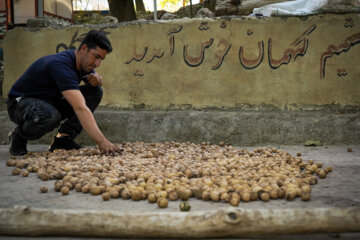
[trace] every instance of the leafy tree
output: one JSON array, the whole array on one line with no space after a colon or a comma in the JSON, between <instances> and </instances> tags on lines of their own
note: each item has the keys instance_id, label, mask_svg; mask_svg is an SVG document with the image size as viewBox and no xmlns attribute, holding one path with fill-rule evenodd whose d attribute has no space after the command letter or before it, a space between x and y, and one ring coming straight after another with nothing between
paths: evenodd
<instances>
[{"instance_id":1,"label":"leafy tree","mask_svg":"<svg viewBox=\"0 0 360 240\"><path fill-rule=\"evenodd\" d=\"M178 5L178 3L182 1L183 2L183 6L185 6L188 2L189 4L190 0L160 0L160 2L159 3L161 8L163 8L168 4L174 6Z\"/></svg>"},{"instance_id":2,"label":"leafy tree","mask_svg":"<svg viewBox=\"0 0 360 240\"><path fill-rule=\"evenodd\" d=\"M205 0L204 5L204 7L208 8L209 10L215 13L216 0Z\"/></svg>"}]
</instances>

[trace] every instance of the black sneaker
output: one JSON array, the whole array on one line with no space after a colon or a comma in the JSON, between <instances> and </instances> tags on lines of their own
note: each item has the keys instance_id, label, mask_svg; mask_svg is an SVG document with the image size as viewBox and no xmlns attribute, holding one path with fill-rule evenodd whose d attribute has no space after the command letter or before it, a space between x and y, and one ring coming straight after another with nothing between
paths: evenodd
<instances>
[{"instance_id":1,"label":"black sneaker","mask_svg":"<svg viewBox=\"0 0 360 240\"><path fill-rule=\"evenodd\" d=\"M76 149L76 150L82 148L82 146L78 144L69 136L64 136L59 138L55 136L52 142L49 147L49 151L53 152L54 150L59 149L69 150Z\"/></svg>"},{"instance_id":2,"label":"black sneaker","mask_svg":"<svg viewBox=\"0 0 360 240\"><path fill-rule=\"evenodd\" d=\"M11 155L20 156L20 155L24 155L28 152L26 147L27 143L27 140L22 138L17 132L16 129L15 130L9 133L9 142L10 146L9 151Z\"/></svg>"}]
</instances>

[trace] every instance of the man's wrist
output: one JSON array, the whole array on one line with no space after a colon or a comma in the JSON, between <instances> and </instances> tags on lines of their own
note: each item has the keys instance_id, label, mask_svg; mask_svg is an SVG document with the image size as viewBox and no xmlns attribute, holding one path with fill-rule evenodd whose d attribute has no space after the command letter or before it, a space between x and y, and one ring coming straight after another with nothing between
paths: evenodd
<instances>
[{"instance_id":1,"label":"man's wrist","mask_svg":"<svg viewBox=\"0 0 360 240\"><path fill-rule=\"evenodd\" d=\"M107 140L104 136L100 138L96 140L95 139L96 144L101 145L105 142L107 141Z\"/></svg>"}]
</instances>

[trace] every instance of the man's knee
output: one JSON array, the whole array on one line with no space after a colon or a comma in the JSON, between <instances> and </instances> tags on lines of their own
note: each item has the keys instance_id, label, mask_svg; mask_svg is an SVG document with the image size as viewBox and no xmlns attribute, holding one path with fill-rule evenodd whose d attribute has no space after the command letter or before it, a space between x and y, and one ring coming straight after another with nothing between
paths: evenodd
<instances>
[{"instance_id":1,"label":"man's knee","mask_svg":"<svg viewBox=\"0 0 360 240\"><path fill-rule=\"evenodd\" d=\"M93 88L95 88L94 92L95 91L94 97L97 101L99 105L103 96L103 89L99 86L98 86Z\"/></svg>"},{"instance_id":2,"label":"man's knee","mask_svg":"<svg viewBox=\"0 0 360 240\"><path fill-rule=\"evenodd\" d=\"M103 91L101 87L100 86L96 86L94 87L90 85L82 85L81 87L80 85L80 90L84 97L99 97L101 98L103 94Z\"/></svg>"},{"instance_id":3,"label":"man's knee","mask_svg":"<svg viewBox=\"0 0 360 240\"><path fill-rule=\"evenodd\" d=\"M80 87L80 89L85 99L87 106L91 109L89 110L94 111L100 103L102 99L103 95L103 91L101 87L99 86L93 87L88 85L84 85Z\"/></svg>"}]
</instances>

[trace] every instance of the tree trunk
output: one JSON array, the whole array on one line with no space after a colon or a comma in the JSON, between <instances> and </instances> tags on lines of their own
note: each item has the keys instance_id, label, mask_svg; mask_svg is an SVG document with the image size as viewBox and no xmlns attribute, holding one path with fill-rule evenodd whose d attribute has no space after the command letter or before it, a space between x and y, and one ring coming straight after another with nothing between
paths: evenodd
<instances>
[{"instance_id":1,"label":"tree trunk","mask_svg":"<svg viewBox=\"0 0 360 240\"><path fill-rule=\"evenodd\" d=\"M205 0L204 4L205 8L208 8L211 12L215 13L216 1L217 0Z\"/></svg>"},{"instance_id":2,"label":"tree trunk","mask_svg":"<svg viewBox=\"0 0 360 240\"><path fill-rule=\"evenodd\" d=\"M134 7L133 0L108 0L110 12L111 15L117 18L119 22L136 20L136 16Z\"/></svg>"},{"instance_id":3,"label":"tree trunk","mask_svg":"<svg viewBox=\"0 0 360 240\"><path fill-rule=\"evenodd\" d=\"M140 12L139 11L145 12L145 7L143 1L144 0L135 0L136 4L136 12Z\"/></svg>"}]
</instances>

